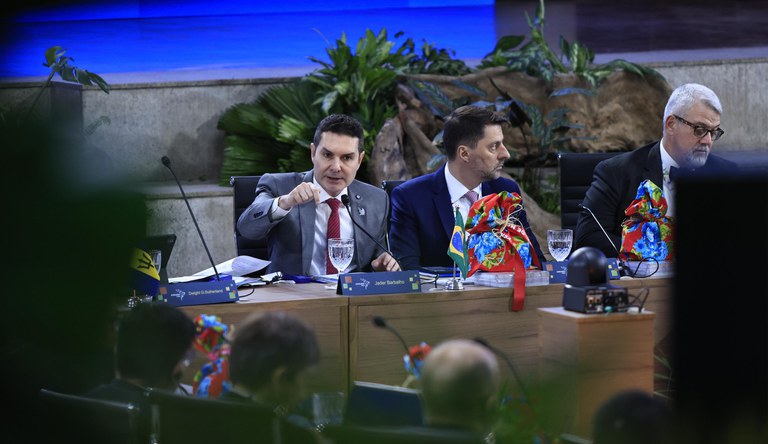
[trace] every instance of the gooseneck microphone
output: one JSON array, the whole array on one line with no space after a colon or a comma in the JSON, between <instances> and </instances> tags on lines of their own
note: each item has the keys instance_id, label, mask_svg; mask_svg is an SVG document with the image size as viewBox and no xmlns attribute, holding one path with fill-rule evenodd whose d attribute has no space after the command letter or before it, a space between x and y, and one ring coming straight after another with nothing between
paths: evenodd
<instances>
[{"instance_id":1,"label":"gooseneck microphone","mask_svg":"<svg viewBox=\"0 0 768 444\"><path fill-rule=\"evenodd\" d=\"M520 389L521 393L526 400L531 404L532 400L522 380L516 370L510 358L503 352L495 347L491 346L486 340L480 337L474 338L474 342L484 346L490 350L496 355L502 358L505 362L511 371Z\"/></svg>"},{"instance_id":2,"label":"gooseneck microphone","mask_svg":"<svg viewBox=\"0 0 768 444\"><path fill-rule=\"evenodd\" d=\"M167 156L163 156L161 160L163 164L172 174L181 192L184 202L185 202L193 221L206 252L209 259L212 265L217 281L221 281L221 279L215 265L202 233L197 222L190 205L188 200L185 194L182 186L179 180L171 166L171 161Z\"/></svg>"},{"instance_id":3,"label":"gooseneck microphone","mask_svg":"<svg viewBox=\"0 0 768 444\"><path fill-rule=\"evenodd\" d=\"M373 324L377 327L386 329L393 333L399 340L403 346L405 350L406 354L409 354L409 349L406 343L400 334L394 328L389 325L383 317L379 316L373 316Z\"/></svg>"},{"instance_id":4,"label":"gooseneck microphone","mask_svg":"<svg viewBox=\"0 0 768 444\"><path fill-rule=\"evenodd\" d=\"M399 261L391 251L390 249L384 246L377 240L359 224L352 215L350 207L350 197L346 194L341 195L341 200L346 209L353 224L357 227L372 240L374 241L376 245L389 254L397 263L399 268L402 270L402 266L401 266Z\"/></svg>"},{"instance_id":5,"label":"gooseneck microphone","mask_svg":"<svg viewBox=\"0 0 768 444\"><path fill-rule=\"evenodd\" d=\"M602 225L594 214L591 209L580 203L579 202L578 207L588 211L596 223L602 231L612 246L614 250L617 254L617 258L620 267L620 271L622 275L628 275L634 277L630 271L630 269L623 259L619 250L614 243Z\"/></svg>"}]
</instances>

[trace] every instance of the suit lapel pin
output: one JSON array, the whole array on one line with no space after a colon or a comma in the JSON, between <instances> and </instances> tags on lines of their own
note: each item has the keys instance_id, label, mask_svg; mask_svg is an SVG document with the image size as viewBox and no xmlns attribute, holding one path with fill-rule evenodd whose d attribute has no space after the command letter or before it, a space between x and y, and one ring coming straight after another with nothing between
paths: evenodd
<instances>
[{"instance_id":1,"label":"suit lapel pin","mask_svg":"<svg viewBox=\"0 0 768 444\"><path fill-rule=\"evenodd\" d=\"M359 216L365 216L365 208L363 207L358 207L358 210Z\"/></svg>"}]
</instances>

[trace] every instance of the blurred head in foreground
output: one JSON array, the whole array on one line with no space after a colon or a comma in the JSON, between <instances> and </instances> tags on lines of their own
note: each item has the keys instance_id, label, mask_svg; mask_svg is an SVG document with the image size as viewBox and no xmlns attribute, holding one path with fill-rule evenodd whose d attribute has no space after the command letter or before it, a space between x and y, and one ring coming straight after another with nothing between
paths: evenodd
<instances>
[{"instance_id":1,"label":"blurred head in foreground","mask_svg":"<svg viewBox=\"0 0 768 444\"><path fill-rule=\"evenodd\" d=\"M304 379L306 371L319 360L319 349L315 335L311 328L299 318L284 312L263 312L252 316L235 330L229 361L229 369L234 391L261 403L272 406L293 405L304 397Z\"/></svg>"},{"instance_id":2,"label":"blurred head in foreground","mask_svg":"<svg viewBox=\"0 0 768 444\"><path fill-rule=\"evenodd\" d=\"M473 341L467 340L449 340L433 348L423 363L421 380L426 421L431 426L453 427L483 432L487 430L492 418L500 383L500 372L495 355L488 349Z\"/></svg>"}]
</instances>

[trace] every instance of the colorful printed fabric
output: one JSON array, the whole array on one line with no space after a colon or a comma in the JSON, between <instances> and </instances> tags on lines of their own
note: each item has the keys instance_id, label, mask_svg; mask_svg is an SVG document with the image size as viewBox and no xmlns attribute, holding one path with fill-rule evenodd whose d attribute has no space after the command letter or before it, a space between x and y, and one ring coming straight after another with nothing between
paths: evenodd
<instances>
[{"instance_id":1,"label":"colorful printed fabric","mask_svg":"<svg viewBox=\"0 0 768 444\"><path fill-rule=\"evenodd\" d=\"M475 202L469 210L466 227L469 234L468 244L470 269L467 275L472 276L476 271L515 271L517 267L515 257L519 258L523 269L529 269L534 265L540 269L538 258L533 250L526 232L517 216L523 210L520 194L504 192L488 195Z\"/></svg>"},{"instance_id":2,"label":"colorful printed fabric","mask_svg":"<svg viewBox=\"0 0 768 444\"><path fill-rule=\"evenodd\" d=\"M668 205L662 189L649 180L645 180L640 184L634 201L629 205L625 211L627 218L622 224L622 230L621 253L631 260L638 261L648 257L660 261L674 259L674 222L672 218L666 216Z\"/></svg>"},{"instance_id":3,"label":"colorful printed fabric","mask_svg":"<svg viewBox=\"0 0 768 444\"><path fill-rule=\"evenodd\" d=\"M514 272L514 287L511 308L512 312L523 310L525 295L526 271L530 268L542 268L525 230L518 216L523 209L520 194L503 191L497 194L491 194L475 202L470 208L467 219L468 244L470 269L467 275L472 276L477 270L492 272Z\"/></svg>"},{"instance_id":4,"label":"colorful printed fabric","mask_svg":"<svg viewBox=\"0 0 768 444\"><path fill-rule=\"evenodd\" d=\"M411 346L408 353L403 358L406 371L418 379L420 376L420 371L424 360L431 350L431 347L426 342L422 342L418 345Z\"/></svg>"},{"instance_id":5,"label":"colorful printed fabric","mask_svg":"<svg viewBox=\"0 0 768 444\"><path fill-rule=\"evenodd\" d=\"M208 398L217 399L223 392L231 390L231 383L229 376L228 359L223 357L206 364L195 374L193 382L193 392L195 397Z\"/></svg>"},{"instance_id":6,"label":"colorful printed fabric","mask_svg":"<svg viewBox=\"0 0 768 444\"><path fill-rule=\"evenodd\" d=\"M195 374L193 381L193 388L194 396L206 398L217 398L222 392L231 389L231 383L229 379L229 372L228 359L230 348L226 336L229 330L228 326L222 323L219 316L200 314L193 320L196 327L194 343L195 349L205 354L209 361Z\"/></svg>"}]
</instances>

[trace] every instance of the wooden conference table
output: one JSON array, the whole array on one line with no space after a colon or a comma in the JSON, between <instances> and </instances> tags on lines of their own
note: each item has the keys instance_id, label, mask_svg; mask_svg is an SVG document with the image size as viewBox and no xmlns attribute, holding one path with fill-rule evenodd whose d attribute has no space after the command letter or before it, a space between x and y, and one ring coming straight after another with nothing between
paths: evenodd
<instances>
[{"instance_id":1,"label":"wooden conference table","mask_svg":"<svg viewBox=\"0 0 768 444\"><path fill-rule=\"evenodd\" d=\"M539 360L538 326L539 318L538 308L562 306L563 284L526 287L525 309L517 313L510 310L512 289L467 285L464 290L450 291L423 284L421 293L394 294L361 296L340 296L322 284L281 284L241 290L241 301L234 303L215 304L181 307L191 318L200 314L216 315L236 330L239 323L254 312L273 310L287 311L305 320L316 332L321 352L321 360L307 384L310 391L333 390L346 391L355 380L401 385L406 377L402 358L405 352L398 338L391 332L373 325L373 316L381 316L401 334L409 347L424 341L433 346L444 340L452 338L481 338L507 354L524 380L535 377ZM672 305L671 277L611 281L628 289L630 296L639 294L645 287L650 291L644 308L656 313L654 324L654 345L671 331ZM506 376L511 378L511 372L502 364ZM187 374L184 382L191 383L192 374ZM197 364L202 364L205 358L199 357Z\"/></svg>"}]
</instances>

